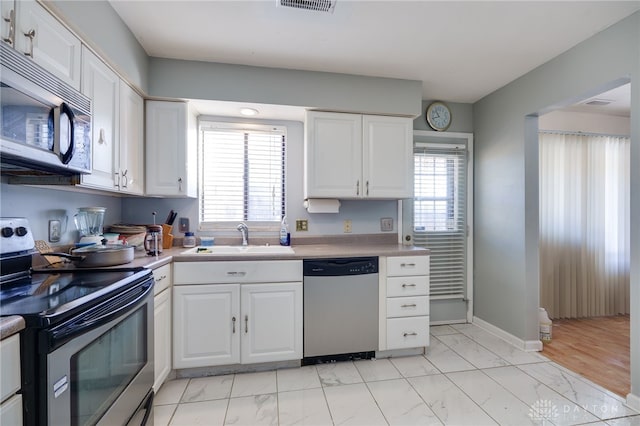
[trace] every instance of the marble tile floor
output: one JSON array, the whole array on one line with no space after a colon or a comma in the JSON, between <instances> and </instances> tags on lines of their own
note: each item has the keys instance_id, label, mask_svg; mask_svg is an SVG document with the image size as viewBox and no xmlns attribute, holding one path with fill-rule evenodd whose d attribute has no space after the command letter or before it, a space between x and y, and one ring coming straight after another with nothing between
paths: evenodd
<instances>
[{"instance_id":1,"label":"marble tile floor","mask_svg":"<svg viewBox=\"0 0 640 426\"><path fill-rule=\"evenodd\" d=\"M431 343L426 355L325 364L273 371L173 380L165 383L155 398L154 421L156 426L173 425L401 425L583 425L640 426L640 414L625 406L622 398L535 353L524 352L472 324L431 326Z\"/></svg>"}]
</instances>

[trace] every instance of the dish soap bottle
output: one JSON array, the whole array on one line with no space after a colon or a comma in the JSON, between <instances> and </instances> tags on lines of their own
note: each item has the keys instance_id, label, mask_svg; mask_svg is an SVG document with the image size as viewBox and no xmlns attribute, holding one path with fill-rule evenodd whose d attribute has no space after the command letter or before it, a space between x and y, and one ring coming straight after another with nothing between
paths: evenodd
<instances>
[{"instance_id":1,"label":"dish soap bottle","mask_svg":"<svg viewBox=\"0 0 640 426\"><path fill-rule=\"evenodd\" d=\"M281 223L280 232L280 245L285 246L290 246L290 234L286 216L284 216Z\"/></svg>"}]
</instances>

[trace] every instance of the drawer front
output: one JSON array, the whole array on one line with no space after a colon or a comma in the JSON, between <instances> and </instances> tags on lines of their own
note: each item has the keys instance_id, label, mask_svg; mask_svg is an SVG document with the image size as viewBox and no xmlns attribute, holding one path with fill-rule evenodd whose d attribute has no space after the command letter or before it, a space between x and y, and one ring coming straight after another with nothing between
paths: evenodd
<instances>
[{"instance_id":1,"label":"drawer front","mask_svg":"<svg viewBox=\"0 0 640 426\"><path fill-rule=\"evenodd\" d=\"M14 394L19 390L21 385L20 366L20 339L19 334L14 334L0 342L0 351L1 369L0 382L1 400L3 401Z\"/></svg>"},{"instance_id":2,"label":"drawer front","mask_svg":"<svg viewBox=\"0 0 640 426\"><path fill-rule=\"evenodd\" d=\"M402 256L398 257L387 257L387 276L401 276L424 275L429 275L429 262L430 256Z\"/></svg>"},{"instance_id":3,"label":"drawer front","mask_svg":"<svg viewBox=\"0 0 640 426\"><path fill-rule=\"evenodd\" d=\"M174 262L174 285L191 284L236 283L285 282L301 282L303 276L301 260L276 260L272 261L225 261L187 262Z\"/></svg>"},{"instance_id":4,"label":"drawer front","mask_svg":"<svg viewBox=\"0 0 640 426\"><path fill-rule=\"evenodd\" d=\"M387 298L387 318L418 316L425 316L429 315L429 296L419 296L415 297Z\"/></svg>"},{"instance_id":5,"label":"drawer front","mask_svg":"<svg viewBox=\"0 0 640 426\"><path fill-rule=\"evenodd\" d=\"M15 395L5 402L0 405L0 425L23 425L23 418L22 409L23 411L22 396L20 395Z\"/></svg>"},{"instance_id":6,"label":"drawer front","mask_svg":"<svg viewBox=\"0 0 640 426\"><path fill-rule=\"evenodd\" d=\"M396 349L411 348L428 346L429 342L429 316L422 317L396 318L387 320L387 349L391 350Z\"/></svg>"},{"instance_id":7,"label":"drawer front","mask_svg":"<svg viewBox=\"0 0 640 426\"><path fill-rule=\"evenodd\" d=\"M157 295L170 286L171 280L171 264L167 264L155 269L152 271L154 279L154 295Z\"/></svg>"},{"instance_id":8,"label":"drawer front","mask_svg":"<svg viewBox=\"0 0 640 426\"><path fill-rule=\"evenodd\" d=\"M387 278L387 297L418 296L425 295L425 296L429 294L429 276L409 276L407 277L391 277Z\"/></svg>"}]
</instances>

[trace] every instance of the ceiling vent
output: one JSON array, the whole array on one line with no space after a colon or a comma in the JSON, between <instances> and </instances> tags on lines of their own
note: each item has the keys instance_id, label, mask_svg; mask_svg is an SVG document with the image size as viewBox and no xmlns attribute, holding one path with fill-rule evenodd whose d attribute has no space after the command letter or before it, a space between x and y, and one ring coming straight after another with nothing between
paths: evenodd
<instances>
[{"instance_id":1,"label":"ceiling vent","mask_svg":"<svg viewBox=\"0 0 640 426\"><path fill-rule=\"evenodd\" d=\"M333 13L335 6L336 0L277 0L277 4L280 6L309 10L325 12Z\"/></svg>"},{"instance_id":2,"label":"ceiling vent","mask_svg":"<svg viewBox=\"0 0 640 426\"><path fill-rule=\"evenodd\" d=\"M594 106L604 106L608 105L612 103L613 102L609 100L599 99L594 99L584 103L587 105Z\"/></svg>"}]
</instances>

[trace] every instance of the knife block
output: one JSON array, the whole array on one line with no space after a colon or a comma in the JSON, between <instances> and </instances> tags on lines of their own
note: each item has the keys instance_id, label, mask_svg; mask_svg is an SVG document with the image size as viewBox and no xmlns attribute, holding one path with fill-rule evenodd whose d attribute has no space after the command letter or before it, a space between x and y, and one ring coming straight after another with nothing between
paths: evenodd
<instances>
[{"instance_id":1,"label":"knife block","mask_svg":"<svg viewBox=\"0 0 640 426\"><path fill-rule=\"evenodd\" d=\"M174 237L171 233L173 227L170 225L166 224L162 224L163 234L163 249L170 249L173 245L173 241Z\"/></svg>"}]
</instances>

